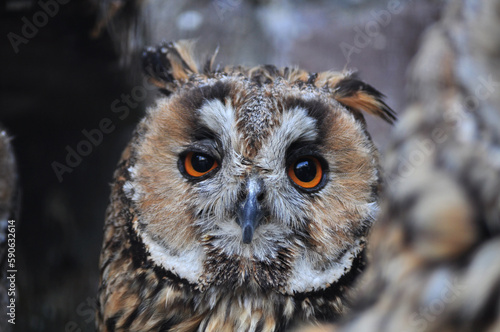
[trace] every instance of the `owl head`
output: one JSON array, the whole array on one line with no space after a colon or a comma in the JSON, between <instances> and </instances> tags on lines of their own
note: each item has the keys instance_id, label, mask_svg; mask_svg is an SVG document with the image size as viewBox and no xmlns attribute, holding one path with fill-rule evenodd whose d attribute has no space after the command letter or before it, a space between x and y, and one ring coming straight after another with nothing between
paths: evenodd
<instances>
[{"instance_id":1,"label":"owl head","mask_svg":"<svg viewBox=\"0 0 500 332\"><path fill-rule=\"evenodd\" d=\"M143 57L145 72L163 94L149 110L139 126L130 147L130 165L123 193L136 212L131 226L152 264L192 284L201 292L221 286L239 289L292 295L324 290L335 286L347 275L357 273L364 248L364 239L377 211L377 194L380 181L377 152L366 130L363 112L369 113L390 122L395 119L393 113L383 101L380 93L351 74L334 72L309 73L303 70L270 66L213 68L213 58L201 66L193 59L191 42L181 41L147 49Z\"/></svg>"}]
</instances>

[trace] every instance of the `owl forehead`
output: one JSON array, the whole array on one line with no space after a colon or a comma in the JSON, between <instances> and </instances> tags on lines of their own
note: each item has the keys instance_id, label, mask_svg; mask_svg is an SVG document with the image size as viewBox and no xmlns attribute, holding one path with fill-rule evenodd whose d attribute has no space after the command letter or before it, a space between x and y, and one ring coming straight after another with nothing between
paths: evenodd
<instances>
[{"instance_id":1,"label":"owl forehead","mask_svg":"<svg viewBox=\"0 0 500 332\"><path fill-rule=\"evenodd\" d=\"M221 137L224 144L228 144L244 157L250 159L254 158L261 149L264 142L273 141L272 136L280 135L279 140L289 143L301 139L309 141L315 141L325 134L328 125L327 120L332 112L330 102L317 91L303 91L285 82L276 82L265 84L259 84L248 81L228 80L217 82L193 89L185 97L188 101L194 113L195 124L194 132L211 131L216 137Z\"/></svg>"}]
</instances>

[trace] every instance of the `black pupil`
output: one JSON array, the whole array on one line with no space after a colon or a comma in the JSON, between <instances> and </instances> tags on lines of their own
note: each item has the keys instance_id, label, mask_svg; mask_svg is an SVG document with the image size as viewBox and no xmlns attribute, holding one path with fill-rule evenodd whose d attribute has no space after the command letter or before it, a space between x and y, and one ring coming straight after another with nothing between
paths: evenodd
<instances>
[{"instance_id":1,"label":"black pupil","mask_svg":"<svg viewBox=\"0 0 500 332\"><path fill-rule=\"evenodd\" d=\"M200 154L194 154L192 157L191 163L194 170L200 173L204 173L210 170L214 164L214 159L208 156L207 156Z\"/></svg>"},{"instance_id":2,"label":"black pupil","mask_svg":"<svg viewBox=\"0 0 500 332\"><path fill-rule=\"evenodd\" d=\"M295 175L300 181L304 182L308 182L312 181L315 177L317 172L316 167L316 166L313 160L309 159L300 159L295 165L294 169Z\"/></svg>"}]
</instances>

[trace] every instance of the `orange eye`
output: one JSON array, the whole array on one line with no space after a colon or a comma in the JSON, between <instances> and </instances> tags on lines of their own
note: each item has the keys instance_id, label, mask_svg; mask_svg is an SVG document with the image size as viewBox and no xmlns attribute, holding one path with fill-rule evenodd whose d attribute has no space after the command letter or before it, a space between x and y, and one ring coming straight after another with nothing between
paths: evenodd
<instances>
[{"instance_id":1,"label":"orange eye","mask_svg":"<svg viewBox=\"0 0 500 332\"><path fill-rule=\"evenodd\" d=\"M310 156L302 157L298 159L289 167L288 171L288 175L293 182L299 186L306 189L311 189L319 185L323 176L323 169L321 164L317 158Z\"/></svg>"},{"instance_id":2,"label":"orange eye","mask_svg":"<svg viewBox=\"0 0 500 332\"><path fill-rule=\"evenodd\" d=\"M217 161L213 158L204 154L199 153L195 152L190 152L185 156L184 163L184 167L186 172L189 176L196 177L200 177L208 173L217 167L218 165Z\"/></svg>"}]
</instances>

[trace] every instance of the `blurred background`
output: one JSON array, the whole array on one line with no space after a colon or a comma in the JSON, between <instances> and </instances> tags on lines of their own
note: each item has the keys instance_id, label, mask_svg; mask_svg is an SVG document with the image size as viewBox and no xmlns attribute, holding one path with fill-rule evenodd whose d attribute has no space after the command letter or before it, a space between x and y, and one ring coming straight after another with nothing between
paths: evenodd
<instances>
[{"instance_id":1,"label":"blurred background","mask_svg":"<svg viewBox=\"0 0 500 332\"><path fill-rule=\"evenodd\" d=\"M18 169L21 206L16 228L17 282L17 318L14 331L92 331L103 223L114 167L136 124L155 95L145 84L140 73L139 56L143 47L161 42L188 38L196 40L201 60L220 48L216 63L224 64L298 66L310 71L355 69L361 78L385 94L387 103L398 113L405 103L405 75L425 30L438 19L444 1L433 0L347 0L339 1L315 0L212 0L165 1L161 0L5 0L0 6L0 33L2 37L0 54L0 121L11 136ZM369 128L378 147L383 151L389 137L390 125L368 117Z\"/></svg>"}]
</instances>

